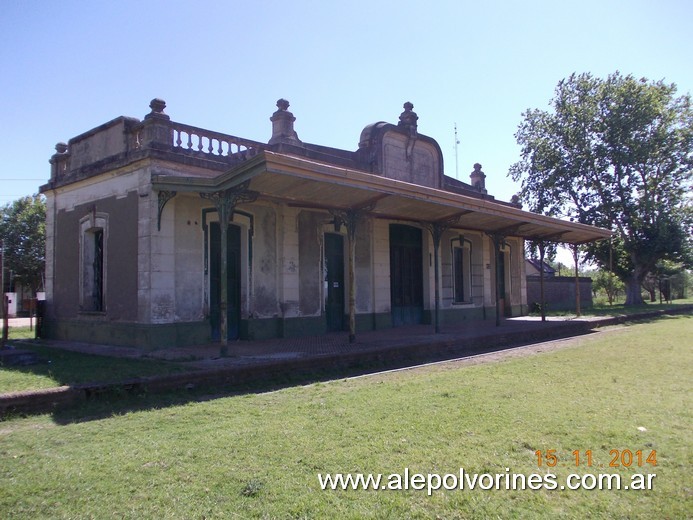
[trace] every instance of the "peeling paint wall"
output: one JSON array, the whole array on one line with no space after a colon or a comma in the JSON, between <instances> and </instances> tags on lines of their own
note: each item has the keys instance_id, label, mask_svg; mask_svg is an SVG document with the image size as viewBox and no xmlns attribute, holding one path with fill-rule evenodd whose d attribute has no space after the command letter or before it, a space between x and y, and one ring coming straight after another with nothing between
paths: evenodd
<instances>
[{"instance_id":1,"label":"peeling paint wall","mask_svg":"<svg viewBox=\"0 0 693 520\"><path fill-rule=\"evenodd\" d=\"M258 206L253 208L254 220L253 255L253 300L251 306L251 313L253 317L258 318L276 317L279 313L278 287L277 220L275 208L267 206Z\"/></svg>"},{"instance_id":2,"label":"peeling paint wall","mask_svg":"<svg viewBox=\"0 0 693 520\"><path fill-rule=\"evenodd\" d=\"M356 313L365 313L372 312L373 308L373 286L372 259L372 220L362 219L358 223L356 231L355 260ZM345 274L345 282L348 287L348 270ZM344 265L348 265L348 257Z\"/></svg>"},{"instance_id":3,"label":"peeling paint wall","mask_svg":"<svg viewBox=\"0 0 693 520\"><path fill-rule=\"evenodd\" d=\"M204 238L201 219L202 215L202 201L198 195L178 195L167 204L175 203L175 265L174 269L176 310L175 315L176 321L198 321L203 319L204 297L203 291L204 285L203 255L204 251ZM168 204L164 210L169 211Z\"/></svg>"},{"instance_id":4,"label":"peeling paint wall","mask_svg":"<svg viewBox=\"0 0 693 520\"><path fill-rule=\"evenodd\" d=\"M76 189L64 189L56 196L48 192L49 221L56 225L47 232L49 242L55 241L55 249L48 254L47 280L49 309L59 319L84 319L79 307L79 221L95 209L109 217L106 312L103 316L86 318L162 325L167 324L196 323L203 328L207 310L205 289L203 211L212 207L196 193L180 193L167 202L161 215L161 230L157 229L158 198L150 183L151 167L103 177L99 183L84 180ZM261 200L245 206L234 215L233 222L241 227L242 265L242 319L311 318L310 327L317 326L324 313L323 260L322 238L325 232L334 232L333 217L325 211L305 210ZM357 223L355 261L356 315L387 315L391 312L389 227L394 221L364 218ZM454 301L451 239L459 241L460 233L471 243L470 266L471 302L464 302L460 307L491 307L495 304L493 248L490 239L479 232L451 230L444 234L441 243L441 309L460 308ZM509 237L510 252L506 263L510 276L508 302L515 307L523 304L526 287L523 275L523 241ZM425 309L434 308L433 244L430 232L423 230L422 256ZM216 220L216 211L209 214L209 221Z\"/></svg>"},{"instance_id":5,"label":"peeling paint wall","mask_svg":"<svg viewBox=\"0 0 693 520\"><path fill-rule=\"evenodd\" d=\"M301 211L298 216L299 223L299 309L302 316L319 316L322 310L320 289L322 280L321 265L321 252L319 231L322 227L322 222L330 218L326 214L308 211Z\"/></svg>"},{"instance_id":6,"label":"peeling paint wall","mask_svg":"<svg viewBox=\"0 0 693 520\"><path fill-rule=\"evenodd\" d=\"M279 222L279 232L277 238L278 248L280 256L279 283L278 294L281 310L281 317L286 318L299 317L299 236L298 211L294 208L282 206Z\"/></svg>"},{"instance_id":7,"label":"peeling paint wall","mask_svg":"<svg viewBox=\"0 0 693 520\"><path fill-rule=\"evenodd\" d=\"M161 216L161 229L157 229L157 222L155 217L150 219L151 236L150 241L150 290L149 294L150 322L160 324L174 322L176 313L176 291L175 268L176 249L175 232L175 215L178 208L178 201L174 198L168 202ZM155 191L150 196L151 204L155 204L157 199Z\"/></svg>"},{"instance_id":8,"label":"peeling paint wall","mask_svg":"<svg viewBox=\"0 0 693 520\"><path fill-rule=\"evenodd\" d=\"M389 222L384 220L375 220L373 223L373 249L374 293L374 311L377 313L387 313L391 312L391 299L390 256L389 233Z\"/></svg>"}]
</instances>

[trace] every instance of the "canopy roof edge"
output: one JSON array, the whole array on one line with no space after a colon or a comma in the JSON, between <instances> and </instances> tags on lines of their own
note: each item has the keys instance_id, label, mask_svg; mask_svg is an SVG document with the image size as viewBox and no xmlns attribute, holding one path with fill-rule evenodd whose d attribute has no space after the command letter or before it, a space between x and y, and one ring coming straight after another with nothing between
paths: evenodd
<instances>
[{"instance_id":1,"label":"canopy roof edge","mask_svg":"<svg viewBox=\"0 0 693 520\"><path fill-rule=\"evenodd\" d=\"M371 205L369 213L376 218L411 220L414 214L417 221L444 221L457 218L457 223L450 225L452 229L467 229L528 239L578 244L609 238L613 233L609 230L529 212L506 204L410 183L358 170L328 164L296 156L268 151L264 151L247 161L215 177L202 177L171 175L152 175L152 185L155 190L207 193L234 188L249 180L251 188L262 197L296 206L346 210Z\"/></svg>"}]
</instances>

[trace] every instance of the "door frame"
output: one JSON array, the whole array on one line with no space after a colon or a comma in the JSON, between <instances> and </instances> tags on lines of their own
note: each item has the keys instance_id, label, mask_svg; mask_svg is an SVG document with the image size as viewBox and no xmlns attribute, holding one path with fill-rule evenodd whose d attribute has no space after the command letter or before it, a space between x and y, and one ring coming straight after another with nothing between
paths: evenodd
<instances>
[{"instance_id":1,"label":"door frame","mask_svg":"<svg viewBox=\"0 0 693 520\"><path fill-rule=\"evenodd\" d=\"M324 309L327 331L340 331L344 329L346 310L346 296L345 273L346 262L344 253L345 239L344 235L332 232L325 232L323 237L324 295ZM329 258L338 259L335 270L331 270ZM332 248L334 246L334 251L327 251Z\"/></svg>"},{"instance_id":2,"label":"door frame","mask_svg":"<svg viewBox=\"0 0 693 520\"><path fill-rule=\"evenodd\" d=\"M424 304L425 300L424 289L424 264L423 260L424 244L423 229L405 224L389 224L390 285L390 297L392 322L393 326L420 324L424 322ZM395 305L397 299L410 301L410 305ZM404 281L405 277L409 277L409 282Z\"/></svg>"},{"instance_id":3,"label":"door frame","mask_svg":"<svg viewBox=\"0 0 693 520\"><path fill-rule=\"evenodd\" d=\"M227 284L229 284L227 292L228 297L227 308L228 339L240 339L242 294L243 290L243 227L231 221L228 225L228 243L227 260L235 254L235 265L227 264ZM209 226L209 269L208 273L209 295L209 315L211 340L216 341L220 339L221 325L220 300L220 289L214 283L221 283L220 277L221 255L220 247L221 227L219 221L210 221Z\"/></svg>"}]
</instances>

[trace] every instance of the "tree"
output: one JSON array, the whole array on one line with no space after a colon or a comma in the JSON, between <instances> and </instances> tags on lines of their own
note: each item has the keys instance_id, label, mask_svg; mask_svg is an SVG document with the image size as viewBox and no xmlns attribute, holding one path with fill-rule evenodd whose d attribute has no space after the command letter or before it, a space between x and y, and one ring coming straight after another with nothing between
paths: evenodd
<instances>
[{"instance_id":1,"label":"tree","mask_svg":"<svg viewBox=\"0 0 693 520\"><path fill-rule=\"evenodd\" d=\"M42 197L37 195L21 198L0 208L0 238L4 245L4 263L6 271L12 271L16 281L31 288L34 293L42 288L45 262L45 203Z\"/></svg>"},{"instance_id":2,"label":"tree","mask_svg":"<svg viewBox=\"0 0 693 520\"><path fill-rule=\"evenodd\" d=\"M687 266L693 265L693 215L691 198L693 155L693 115L690 93L676 98L676 86L622 75L617 72L603 81L588 74L573 75L559 83L551 104L552 112L535 109L526 111L515 138L522 148L520 161L511 166L509 174L516 181L522 181L521 195L530 210L547 214L568 216L573 220L614 230L615 237L611 245L607 240L591 244L587 248L588 259L612 270L627 285L626 305L642 304L641 283L662 259L680 262Z\"/></svg>"},{"instance_id":3,"label":"tree","mask_svg":"<svg viewBox=\"0 0 693 520\"><path fill-rule=\"evenodd\" d=\"M592 276L593 282L593 292L603 291L606 294L609 305L613 305L614 301L618 295L625 287L622 281L615 277L615 276L612 272L605 270L599 270L596 274Z\"/></svg>"}]
</instances>

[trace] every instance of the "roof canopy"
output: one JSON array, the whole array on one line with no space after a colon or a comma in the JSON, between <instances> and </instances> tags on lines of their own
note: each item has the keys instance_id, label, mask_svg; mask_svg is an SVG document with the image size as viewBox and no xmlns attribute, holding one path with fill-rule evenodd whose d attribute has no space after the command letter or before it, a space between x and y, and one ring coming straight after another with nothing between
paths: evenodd
<instances>
[{"instance_id":1,"label":"roof canopy","mask_svg":"<svg viewBox=\"0 0 693 520\"><path fill-rule=\"evenodd\" d=\"M209 193L238 187L249 181L248 189L257 192L260 198L299 207L329 210L362 210L375 218L421 222L445 222L453 229L482 231L491 234L521 237L527 239L579 244L610 237L612 233L608 230L528 212L513 206L391 179L357 170L344 168L291 155L265 151L257 156L214 178L171 175L153 175L153 189L181 192Z\"/></svg>"}]
</instances>

